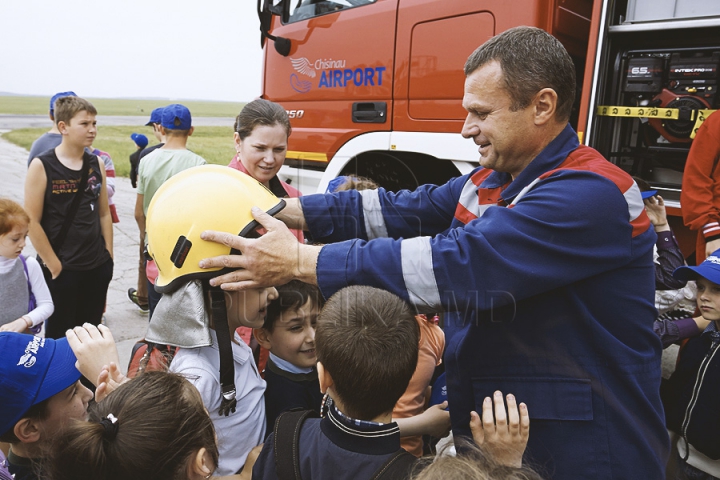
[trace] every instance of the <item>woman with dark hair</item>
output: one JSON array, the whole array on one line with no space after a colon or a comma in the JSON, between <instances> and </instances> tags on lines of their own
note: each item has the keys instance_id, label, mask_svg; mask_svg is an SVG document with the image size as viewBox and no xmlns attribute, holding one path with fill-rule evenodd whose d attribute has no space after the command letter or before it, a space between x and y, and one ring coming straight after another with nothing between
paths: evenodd
<instances>
[{"instance_id":1,"label":"woman with dark hair","mask_svg":"<svg viewBox=\"0 0 720 480\"><path fill-rule=\"evenodd\" d=\"M291 130L290 122L287 114L283 107L276 103L263 99L257 99L245 105L235 120L234 129L234 141L236 154L228 166L251 176L263 184L279 198L286 197L295 198L302 195L299 191L277 177L278 172L284 163L287 150L287 143ZM301 230L291 230L301 243L304 238Z\"/></svg>"}]
</instances>

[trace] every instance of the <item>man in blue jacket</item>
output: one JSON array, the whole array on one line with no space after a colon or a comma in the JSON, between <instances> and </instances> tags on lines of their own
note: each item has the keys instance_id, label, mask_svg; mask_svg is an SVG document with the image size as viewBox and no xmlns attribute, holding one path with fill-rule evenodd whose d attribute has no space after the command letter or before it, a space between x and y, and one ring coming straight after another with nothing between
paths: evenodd
<instances>
[{"instance_id":1,"label":"man in blue jacket","mask_svg":"<svg viewBox=\"0 0 720 480\"><path fill-rule=\"evenodd\" d=\"M575 94L574 64L562 45L553 37L537 28L517 27L494 37L472 53L465 66L466 79L463 106L469 112L461 133L479 146L481 167L442 186L425 185L412 192L356 191L293 198L275 220L261 212L254 214L269 233L254 241L211 231L203 237L239 249L244 255L219 257L201 262L202 267L242 267L215 280L230 289L282 284L293 278L318 285L326 298L346 285L364 284L392 291L423 311L444 310L457 313L448 318L446 359L449 405L455 435L470 435L468 415L496 390L512 394L529 406L532 428L525 459L547 477L559 479L663 478L669 444L659 395L661 345L651 328L655 316L652 250L656 236L645 213L639 189L630 177L592 149L581 145L568 122ZM298 245L283 223L310 231L324 246Z\"/></svg>"}]
</instances>

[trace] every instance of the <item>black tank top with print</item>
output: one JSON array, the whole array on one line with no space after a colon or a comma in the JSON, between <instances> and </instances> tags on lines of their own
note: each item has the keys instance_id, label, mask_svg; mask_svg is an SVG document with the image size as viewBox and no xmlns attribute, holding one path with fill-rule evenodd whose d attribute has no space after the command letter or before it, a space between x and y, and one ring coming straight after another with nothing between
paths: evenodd
<instances>
[{"instance_id":1,"label":"black tank top with print","mask_svg":"<svg viewBox=\"0 0 720 480\"><path fill-rule=\"evenodd\" d=\"M64 268L70 271L83 271L95 268L106 262L110 257L101 231L99 205L99 197L102 185L102 174L99 167L98 157L85 151L83 159L89 166L88 182L82 196L79 207L70 227L65 241L58 252L54 244L63 224L81 180L82 171L69 169L58 160L54 148L38 156L44 166L47 182L41 224Z\"/></svg>"}]
</instances>

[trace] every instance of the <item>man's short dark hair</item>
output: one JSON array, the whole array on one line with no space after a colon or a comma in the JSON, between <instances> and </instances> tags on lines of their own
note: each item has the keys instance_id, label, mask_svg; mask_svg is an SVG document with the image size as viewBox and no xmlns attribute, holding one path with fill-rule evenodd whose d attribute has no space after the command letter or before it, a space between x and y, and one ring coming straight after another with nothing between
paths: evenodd
<instances>
[{"instance_id":1,"label":"man's short dark hair","mask_svg":"<svg viewBox=\"0 0 720 480\"><path fill-rule=\"evenodd\" d=\"M262 327L269 332L273 331L275 323L285 311L292 309L297 309L303 306L310 300L319 308L322 308L324 301L318 287L296 280L294 280L284 285L276 287L279 296L268 305L266 319Z\"/></svg>"},{"instance_id":2,"label":"man's short dark hair","mask_svg":"<svg viewBox=\"0 0 720 480\"><path fill-rule=\"evenodd\" d=\"M339 291L328 300L318 318L315 340L318 360L333 378L333 389L340 399L344 407L343 413L357 419L370 420L391 411L405 391L417 365L419 336L419 326L408 304L392 293L368 286L350 286Z\"/></svg>"},{"instance_id":3,"label":"man's short dark hair","mask_svg":"<svg viewBox=\"0 0 720 480\"><path fill-rule=\"evenodd\" d=\"M541 29L533 27L522 26L510 29L490 39L474 51L467 60L464 69L466 76L492 61L497 61L501 67L506 90L514 102L510 107L514 111L528 107L535 95L544 88L552 88L558 95L557 116L562 120L569 119L574 101L576 84L575 69L572 59L562 44L553 36Z\"/></svg>"}]
</instances>

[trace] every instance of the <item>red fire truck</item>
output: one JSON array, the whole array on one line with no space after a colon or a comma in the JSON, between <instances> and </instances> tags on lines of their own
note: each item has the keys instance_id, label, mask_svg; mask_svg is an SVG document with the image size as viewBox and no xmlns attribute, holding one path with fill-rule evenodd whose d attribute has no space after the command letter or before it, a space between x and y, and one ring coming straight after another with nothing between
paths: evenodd
<instances>
[{"instance_id":1,"label":"red fire truck","mask_svg":"<svg viewBox=\"0 0 720 480\"><path fill-rule=\"evenodd\" d=\"M720 68L720 0L258 0L264 55L263 97L281 103L290 115L293 128L287 159L280 175L305 191L324 191L329 181L339 175L354 174L369 177L391 190L414 187L425 183L442 183L477 166L477 146L459 135L466 113L461 106L464 78L462 68L468 55L490 37L516 25L537 25L559 38L574 60L579 92L571 121L581 140L630 173L648 181L667 200L674 228L684 251L689 254L695 245L691 234L682 227L679 197L683 168L696 129L720 104L717 92Z\"/></svg>"}]
</instances>

